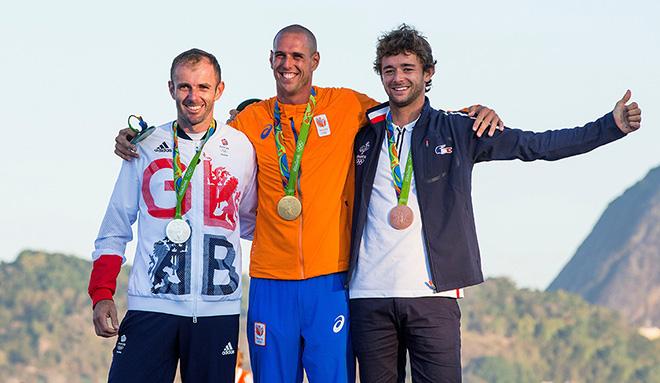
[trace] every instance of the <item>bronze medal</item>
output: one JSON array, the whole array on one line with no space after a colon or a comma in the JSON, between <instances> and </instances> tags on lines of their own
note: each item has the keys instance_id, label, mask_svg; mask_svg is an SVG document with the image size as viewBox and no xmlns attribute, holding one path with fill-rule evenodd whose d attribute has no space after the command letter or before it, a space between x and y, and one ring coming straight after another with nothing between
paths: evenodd
<instances>
[{"instance_id":1,"label":"bronze medal","mask_svg":"<svg viewBox=\"0 0 660 383\"><path fill-rule=\"evenodd\" d=\"M301 214L302 208L301 202L294 196L287 196L282 197L278 203L277 208L279 216L285 220L289 221L294 220Z\"/></svg>"},{"instance_id":2,"label":"bronze medal","mask_svg":"<svg viewBox=\"0 0 660 383\"><path fill-rule=\"evenodd\" d=\"M398 205L391 209L389 213L389 222L392 227L398 230L402 230L407 228L412 224L414 217L413 212L411 208L405 205Z\"/></svg>"}]
</instances>

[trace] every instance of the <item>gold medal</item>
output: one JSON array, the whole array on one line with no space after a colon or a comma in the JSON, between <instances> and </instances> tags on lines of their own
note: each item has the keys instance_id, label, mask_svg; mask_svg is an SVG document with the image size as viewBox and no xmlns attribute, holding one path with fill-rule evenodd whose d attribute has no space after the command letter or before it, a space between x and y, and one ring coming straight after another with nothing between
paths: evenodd
<instances>
[{"instance_id":1,"label":"gold medal","mask_svg":"<svg viewBox=\"0 0 660 383\"><path fill-rule=\"evenodd\" d=\"M389 213L389 222L392 227L398 230L402 230L408 228L412 223L414 219L414 215L412 209L406 205L398 205L391 209Z\"/></svg>"},{"instance_id":2,"label":"gold medal","mask_svg":"<svg viewBox=\"0 0 660 383\"><path fill-rule=\"evenodd\" d=\"M278 212L279 216L285 220L289 221L294 220L301 214L302 206L300 201L294 196L283 196L279 201L277 207Z\"/></svg>"}]
</instances>

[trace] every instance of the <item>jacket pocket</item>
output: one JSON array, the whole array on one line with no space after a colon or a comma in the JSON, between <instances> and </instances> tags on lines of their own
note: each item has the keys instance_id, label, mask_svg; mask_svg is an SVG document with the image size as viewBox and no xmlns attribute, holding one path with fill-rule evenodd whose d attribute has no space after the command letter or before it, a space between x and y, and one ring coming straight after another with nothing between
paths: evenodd
<instances>
[{"instance_id":1,"label":"jacket pocket","mask_svg":"<svg viewBox=\"0 0 660 383\"><path fill-rule=\"evenodd\" d=\"M447 183L454 188L460 189L460 184L458 179L453 179L452 175L458 175L458 169L460 166L460 160L456 152L451 138L435 137L426 137L423 144L424 178L425 183L429 184L439 182Z\"/></svg>"}]
</instances>

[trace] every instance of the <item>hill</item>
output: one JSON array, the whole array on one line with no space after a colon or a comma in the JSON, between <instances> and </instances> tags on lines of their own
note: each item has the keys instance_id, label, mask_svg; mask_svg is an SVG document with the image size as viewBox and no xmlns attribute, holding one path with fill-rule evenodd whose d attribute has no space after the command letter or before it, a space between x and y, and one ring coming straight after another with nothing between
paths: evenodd
<instances>
[{"instance_id":1,"label":"hill","mask_svg":"<svg viewBox=\"0 0 660 383\"><path fill-rule=\"evenodd\" d=\"M100 339L94 333L91 317L91 303L87 293L87 284L92 263L71 256L24 251L11 263L0 263L0 308L0 374L6 383L17 382L65 382L69 383L106 381L114 340ZM128 270L122 270L118 283L118 289L126 289ZM118 297L117 303L120 310L125 311L125 299Z\"/></svg>"},{"instance_id":2,"label":"hill","mask_svg":"<svg viewBox=\"0 0 660 383\"><path fill-rule=\"evenodd\" d=\"M491 279L482 285L468 289L467 299L461 300L462 318L464 372L465 382L538 382L545 381L566 382L660 382L660 341L652 342L640 336L617 313L602 307L590 305L578 296L562 292L551 293L519 289L507 279ZM91 320L91 310L86 288L91 263L87 261L65 255L24 251L12 263L0 263L0 373L3 382L103 382L106 378L114 341L95 337ZM118 289L125 292L128 270L122 270ZM123 316L125 304L123 294L119 294L118 305Z\"/></svg>"},{"instance_id":3,"label":"hill","mask_svg":"<svg viewBox=\"0 0 660 383\"><path fill-rule=\"evenodd\" d=\"M660 166L653 169L640 181L631 187L609 205L596 224L591 232L553 282L548 286L548 291L566 290L583 296L587 301L617 310L623 314L625 318L635 325L660 327Z\"/></svg>"},{"instance_id":4,"label":"hill","mask_svg":"<svg viewBox=\"0 0 660 383\"><path fill-rule=\"evenodd\" d=\"M606 308L590 304L578 296L564 292L544 292L518 288L508 279L489 279L482 285L468 289L465 299L461 301L462 312L464 374L466 382L503 382L660 382L660 341L652 342L638 335L635 329L623 320L618 313Z\"/></svg>"}]
</instances>

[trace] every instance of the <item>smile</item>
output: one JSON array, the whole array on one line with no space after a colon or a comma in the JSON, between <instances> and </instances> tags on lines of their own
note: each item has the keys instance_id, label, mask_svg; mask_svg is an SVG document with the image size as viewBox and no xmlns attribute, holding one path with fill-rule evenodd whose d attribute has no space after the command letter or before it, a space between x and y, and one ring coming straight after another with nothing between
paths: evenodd
<instances>
[{"instance_id":1,"label":"smile","mask_svg":"<svg viewBox=\"0 0 660 383\"><path fill-rule=\"evenodd\" d=\"M194 113L199 112L202 108L202 106L200 105L194 106L196 105L184 105L188 110Z\"/></svg>"},{"instance_id":2,"label":"smile","mask_svg":"<svg viewBox=\"0 0 660 383\"><path fill-rule=\"evenodd\" d=\"M293 72L280 72L280 75L285 79L289 80L294 78L297 74Z\"/></svg>"}]
</instances>

